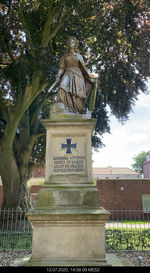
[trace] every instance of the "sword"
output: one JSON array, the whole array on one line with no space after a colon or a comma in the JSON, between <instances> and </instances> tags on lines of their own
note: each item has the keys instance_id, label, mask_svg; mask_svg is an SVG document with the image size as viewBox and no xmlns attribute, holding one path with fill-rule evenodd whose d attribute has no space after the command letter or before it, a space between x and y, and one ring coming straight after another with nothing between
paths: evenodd
<instances>
[{"instance_id":1,"label":"sword","mask_svg":"<svg viewBox=\"0 0 150 273\"><path fill-rule=\"evenodd\" d=\"M57 81L55 81L49 89L48 92L50 93L59 82Z\"/></svg>"}]
</instances>

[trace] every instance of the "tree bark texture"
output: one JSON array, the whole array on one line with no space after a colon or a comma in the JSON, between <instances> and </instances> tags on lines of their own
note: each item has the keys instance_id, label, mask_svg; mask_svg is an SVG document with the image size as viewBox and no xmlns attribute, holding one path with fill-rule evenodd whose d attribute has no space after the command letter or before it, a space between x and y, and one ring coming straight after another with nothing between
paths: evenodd
<instances>
[{"instance_id":1,"label":"tree bark texture","mask_svg":"<svg viewBox=\"0 0 150 273\"><path fill-rule=\"evenodd\" d=\"M3 196L2 209L6 209L17 208L21 207L23 209L28 209L30 206L30 198L27 187L26 182L28 181L21 181L21 179L19 171L13 150L11 148L3 147L3 145L1 145L0 150L0 172L2 180L3 186Z\"/></svg>"},{"instance_id":2,"label":"tree bark texture","mask_svg":"<svg viewBox=\"0 0 150 273\"><path fill-rule=\"evenodd\" d=\"M5 129L0 140L0 174L2 179L3 187L3 201L2 208L16 208L20 207L23 209L27 209L31 206L27 185L27 181L30 175L30 157L32 149L33 140L30 146L31 147L23 145L22 140L19 148L17 142L17 150L14 144L18 127L21 120L23 116L32 103L40 93L44 89L49 85L49 81L47 79L43 79L43 72L40 66L33 65L32 80L25 88L22 92L18 93L17 100L17 104L14 100L14 105L9 107L4 107L3 101L1 98L1 108L6 125ZM63 7L62 3L59 4L57 9L52 5L52 1L50 1L50 5L48 8L48 13L46 10L45 18L45 22L41 38L41 47L47 47L52 40L58 32L62 27L64 23L72 13L72 8L70 8L66 15L63 11ZM34 59L35 57L35 51L34 44L32 40L32 36L25 17L23 12L24 6L22 0L19 7L19 17L23 27L27 33L27 40L28 48L30 48L30 53ZM15 87L18 92L19 85ZM27 130L25 130L25 134L27 135ZM26 140L27 141L26 135L24 136ZM29 148L28 154L27 156L27 151ZM55 20L57 22L54 24Z\"/></svg>"}]
</instances>

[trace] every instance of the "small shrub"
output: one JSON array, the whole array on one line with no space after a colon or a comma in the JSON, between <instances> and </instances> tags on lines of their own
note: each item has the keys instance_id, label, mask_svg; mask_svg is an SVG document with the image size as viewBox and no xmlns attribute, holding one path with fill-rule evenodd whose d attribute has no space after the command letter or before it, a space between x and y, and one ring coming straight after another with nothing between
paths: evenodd
<instances>
[{"instance_id":1,"label":"small shrub","mask_svg":"<svg viewBox=\"0 0 150 273\"><path fill-rule=\"evenodd\" d=\"M6 232L2 232L0 238L0 249L3 250L23 250L32 249L32 234L30 233L26 233Z\"/></svg>"},{"instance_id":2,"label":"small shrub","mask_svg":"<svg viewBox=\"0 0 150 273\"><path fill-rule=\"evenodd\" d=\"M146 229L142 230L136 229L106 229L106 233L105 231L106 237L106 249L109 250L149 250L150 248L150 230Z\"/></svg>"}]
</instances>

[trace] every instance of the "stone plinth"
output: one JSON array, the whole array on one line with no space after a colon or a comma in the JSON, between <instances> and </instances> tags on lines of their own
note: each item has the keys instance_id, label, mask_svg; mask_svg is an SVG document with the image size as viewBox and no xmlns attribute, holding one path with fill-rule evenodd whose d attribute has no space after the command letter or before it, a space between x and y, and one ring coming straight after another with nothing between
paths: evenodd
<instances>
[{"instance_id":1,"label":"stone plinth","mask_svg":"<svg viewBox=\"0 0 150 273\"><path fill-rule=\"evenodd\" d=\"M69 211L62 211L55 213L43 212L39 212L35 214L29 216L29 220L32 222L33 228L33 239L32 258L29 265L38 265L36 266L45 265L53 266L60 265L67 265L65 266L74 265L97 265L106 264L106 258L104 236L104 226L107 219L107 213L103 209L99 209L99 211L95 211L91 212L85 210L84 214L79 211L81 210L74 210L74 212L67 210Z\"/></svg>"},{"instance_id":2,"label":"stone plinth","mask_svg":"<svg viewBox=\"0 0 150 273\"><path fill-rule=\"evenodd\" d=\"M105 223L109 217L110 213L100 207L99 193L92 181L91 137L95 122L92 120L72 120L53 121L47 120L43 122L47 130L46 151L46 177L45 182L38 196L38 208L31 213L28 213L28 219L32 222L33 232L32 256L28 266L56 266L60 265L73 266L107 265L105 249Z\"/></svg>"},{"instance_id":3,"label":"stone plinth","mask_svg":"<svg viewBox=\"0 0 150 273\"><path fill-rule=\"evenodd\" d=\"M95 125L95 120L77 120L53 121L47 120L43 121L47 131L46 150L46 163L45 184L54 183L67 183L71 184L92 183L92 170L91 147L91 136L93 129Z\"/></svg>"}]
</instances>

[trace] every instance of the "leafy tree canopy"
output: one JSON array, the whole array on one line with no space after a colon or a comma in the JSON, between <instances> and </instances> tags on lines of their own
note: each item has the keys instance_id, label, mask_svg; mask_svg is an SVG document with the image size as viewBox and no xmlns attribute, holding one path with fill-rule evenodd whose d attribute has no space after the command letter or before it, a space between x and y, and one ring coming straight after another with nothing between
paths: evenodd
<instances>
[{"instance_id":1,"label":"leafy tree canopy","mask_svg":"<svg viewBox=\"0 0 150 273\"><path fill-rule=\"evenodd\" d=\"M2 135L7 117L17 106L24 94L27 87L33 83L34 76L40 71L40 89L44 88L44 84L53 83L56 72L59 58L64 52L64 46L68 37L74 35L79 39L80 43L79 47L82 54L85 58L87 64L91 71L95 70L99 77L98 95L95 109L93 113L93 118L97 118L97 123L95 132L95 136L109 130L109 120L106 105L110 106L111 111L116 117L122 121L126 120L140 91L146 92L145 80L149 77L150 72L149 67L149 9L150 5L148 1L127 0L103 1L92 0L88 1L54 0L56 1L44 0L24 1L26 0L14 1L1 1L0 9L1 33L1 41L0 45L1 57L1 117ZM8 110L3 111L6 105ZM96 145L101 145L99 141Z\"/></svg>"},{"instance_id":2,"label":"leafy tree canopy","mask_svg":"<svg viewBox=\"0 0 150 273\"><path fill-rule=\"evenodd\" d=\"M137 156L136 154L133 158L134 164L132 164L132 168L136 171L142 174L143 174L143 170L142 166L143 164L146 160L146 155L147 153L143 151L144 152L140 152Z\"/></svg>"},{"instance_id":3,"label":"leafy tree canopy","mask_svg":"<svg viewBox=\"0 0 150 273\"><path fill-rule=\"evenodd\" d=\"M30 168L36 162L42 162L43 158L40 154L44 141L43 135L44 131L40 123L41 117L48 117L48 108L52 102L52 98L48 91L49 86L54 82L60 58L64 53L66 42L69 36L76 36L79 41L79 49L85 60L87 67L98 75L98 90L95 107L91 116L97 120L94 134L92 139L94 148L102 146L101 138L104 133L109 131L109 114L108 107L115 116L122 122L128 119L129 115L140 92L146 93L146 81L150 75L149 63L150 49L149 39L150 35L150 0L48 0L0 0L0 7L0 171L4 188L4 196L8 192L8 196L4 200L4 206L8 207L11 200L11 206L17 206L19 200L18 195L25 186ZM7 190L11 182L11 193Z\"/></svg>"}]
</instances>

